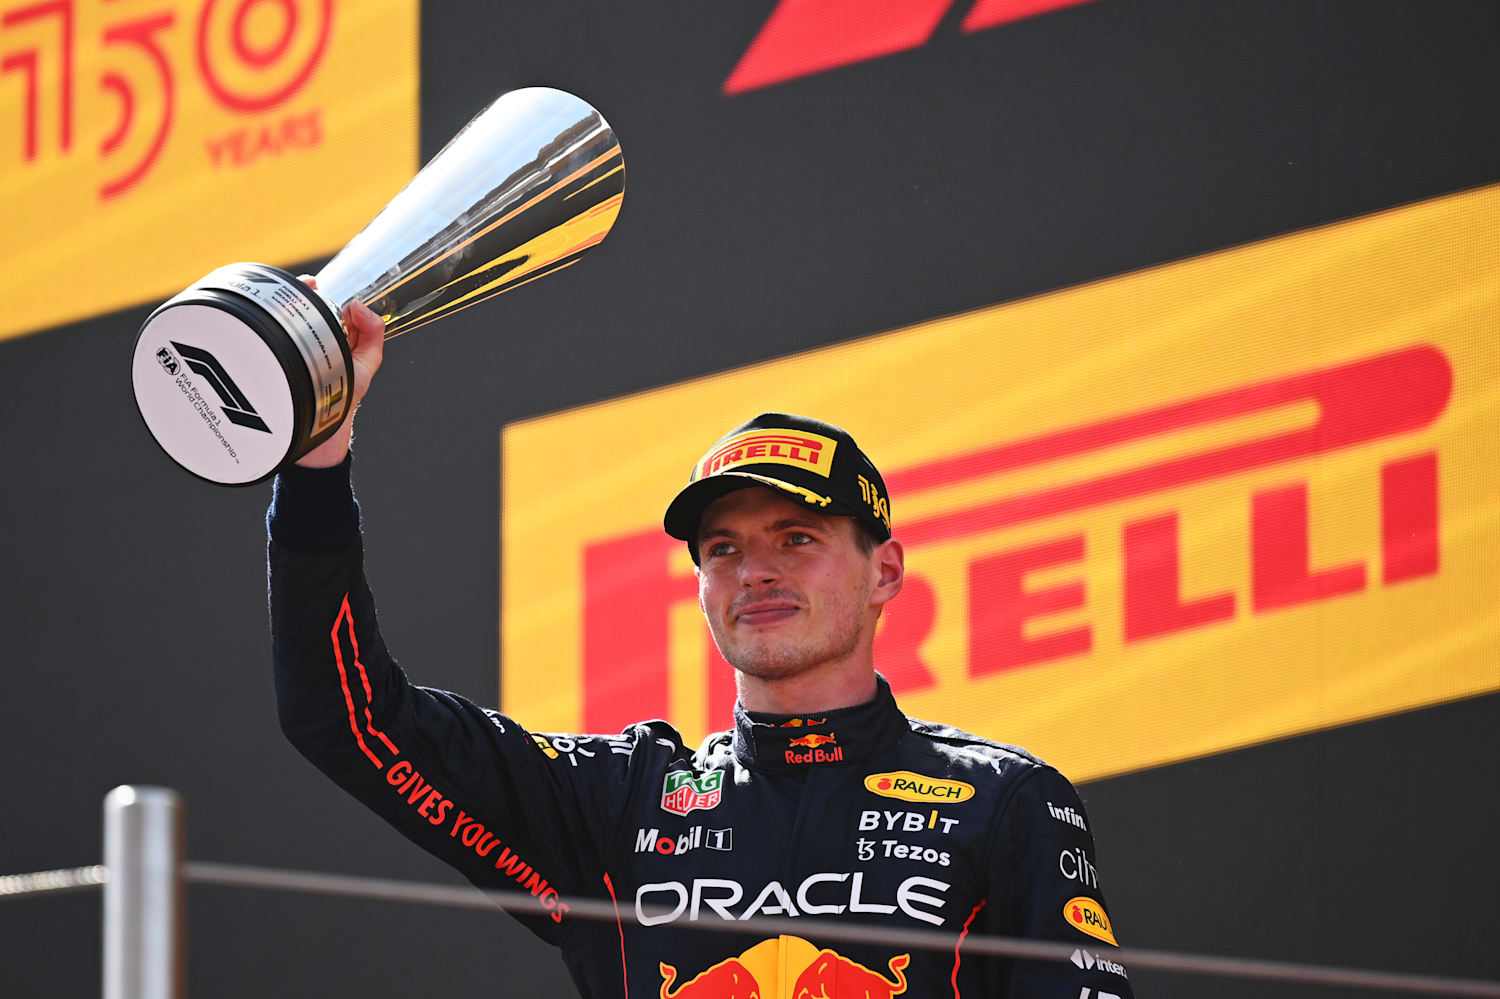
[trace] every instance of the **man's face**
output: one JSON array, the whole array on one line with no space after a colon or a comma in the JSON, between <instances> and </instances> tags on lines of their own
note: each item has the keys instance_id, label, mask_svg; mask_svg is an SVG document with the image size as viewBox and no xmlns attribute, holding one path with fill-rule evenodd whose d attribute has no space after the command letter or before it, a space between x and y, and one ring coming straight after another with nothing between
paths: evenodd
<instances>
[{"instance_id":1,"label":"man's face","mask_svg":"<svg viewBox=\"0 0 1500 999\"><path fill-rule=\"evenodd\" d=\"M736 669L759 678L773 680L794 676L828 662L845 659L873 634L880 605L892 595L877 585L881 575L879 554L865 551L854 533L862 529L850 518L813 512L807 505L763 487L747 487L722 496L705 510L699 528L699 593L701 606L722 656Z\"/></svg>"}]
</instances>

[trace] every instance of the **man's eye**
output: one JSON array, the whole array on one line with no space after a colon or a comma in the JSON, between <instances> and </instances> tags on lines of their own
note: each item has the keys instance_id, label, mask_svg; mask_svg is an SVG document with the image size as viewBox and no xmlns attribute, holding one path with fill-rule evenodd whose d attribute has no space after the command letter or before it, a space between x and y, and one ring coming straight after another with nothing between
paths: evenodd
<instances>
[{"instance_id":1,"label":"man's eye","mask_svg":"<svg viewBox=\"0 0 1500 999\"><path fill-rule=\"evenodd\" d=\"M707 546L705 550L705 555L709 557L714 557L726 555L732 553L733 547L729 542L716 542Z\"/></svg>"},{"instance_id":2,"label":"man's eye","mask_svg":"<svg viewBox=\"0 0 1500 999\"><path fill-rule=\"evenodd\" d=\"M812 536L804 532L793 532L786 537L789 544L798 545L811 544L814 540Z\"/></svg>"}]
</instances>

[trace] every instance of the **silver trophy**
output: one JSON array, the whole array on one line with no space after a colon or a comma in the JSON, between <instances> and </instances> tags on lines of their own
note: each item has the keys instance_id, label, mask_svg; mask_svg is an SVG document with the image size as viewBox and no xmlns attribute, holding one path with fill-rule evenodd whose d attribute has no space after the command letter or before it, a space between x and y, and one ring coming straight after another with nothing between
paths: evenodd
<instances>
[{"instance_id":1,"label":"silver trophy","mask_svg":"<svg viewBox=\"0 0 1500 999\"><path fill-rule=\"evenodd\" d=\"M241 485L259 482L316 447L340 426L352 401L352 362L340 320L342 306L357 297L385 319L387 340L570 265L605 237L619 212L624 192L623 155L611 127L588 102L552 88L530 88L505 93L467 124L317 276L316 292L281 268L244 262L220 267L154 310L136 338L131 374L136 402L147 427L168 456L194 475L218 484Z\"/></svg>"}]
</instances>

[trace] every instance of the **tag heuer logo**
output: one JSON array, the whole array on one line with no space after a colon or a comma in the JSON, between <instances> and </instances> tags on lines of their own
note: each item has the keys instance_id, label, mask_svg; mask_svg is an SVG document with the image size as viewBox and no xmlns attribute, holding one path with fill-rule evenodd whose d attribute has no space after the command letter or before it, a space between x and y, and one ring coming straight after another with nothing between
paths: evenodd
<instances>
[{"instance_id":1,"label":"tag heuer logo","mask_svg":"<svg viewBox=\"0 0 1500 999\"><path fill-rule=\"evenodd\" d=\"M689 771L671 771L666 774L660 807L671 813L684 816L694 809L711 810L720 803L722 796L723 771L710 771L697 778Z\"/></svg>"}]
</instances>

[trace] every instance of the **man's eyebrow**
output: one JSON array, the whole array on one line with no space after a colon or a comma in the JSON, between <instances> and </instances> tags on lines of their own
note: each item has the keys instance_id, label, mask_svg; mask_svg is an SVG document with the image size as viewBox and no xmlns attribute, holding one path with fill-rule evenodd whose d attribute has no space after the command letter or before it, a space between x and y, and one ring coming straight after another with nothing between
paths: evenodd
<instances>
[{"instance_id":1,"label":"man's eyebrow","mask_svg":"<svg viewBox=\"0 0 1500 999\"><path fill-rule=\"evenodd\" d=\"M782 530L792 527L802 527L827 530L827 525L804 517L792 517L779 520L770 525L771 530Z\"/></svg>"},{"instance_id":2,"label":"man's eyebrow","mask_svg":"<svg viewBox=\"0 0 1500 999\"><path fill-rule=\"evenodd\" d=\"M780 519L767 526L767 530L772 532L793 528L805 528L817 530L827 530L828 526L812 519L800 516ZM723 537L734 539L736 534L726 527L714 524L700 531L698 538L700 544L712 537Z\"/></svg>"}]
</instances>

